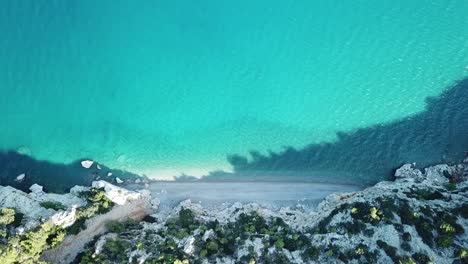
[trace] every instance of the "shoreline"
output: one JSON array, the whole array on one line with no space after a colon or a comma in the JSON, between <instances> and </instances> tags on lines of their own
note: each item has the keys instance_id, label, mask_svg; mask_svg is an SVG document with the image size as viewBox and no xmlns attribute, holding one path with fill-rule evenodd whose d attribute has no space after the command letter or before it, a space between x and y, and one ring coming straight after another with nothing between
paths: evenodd
<instances>
[{"instance_id":1,"label":"shoreline","mask_svg":"<svg viewBox=\"0 0 468 264\"><path fill-rule=\"evenodd\" d=\"M239 262L268 263L268 259L282 259L289 263L331 263L366 263L426 263L430 260L440 263L451 263L453 259L468 260L468 231L468 189L468 158L461 163L456 165L441 164L420 170L412 164L406 164L395 171L395 181L383 181L364 189L342 184L290 182L195 182L150 182L142 183L145 189L137 189L141 184L134 184L135 189L129 188L128 184L117 186L104 181L94 181L91 187L76 186L67 194L45 193L37 183L30 188L31 193L25 193L10 187L1 187L2 192L1 207L17 208L24 216L19 227L8 227L9 236L26 239L36 232L54 232L48 236L57 237L58 232L63 232L57 245L45 245L39 254L31 258L49 259L53 263L68 263L85 259L104 262L117 263L123 259L136 260L143 264L146 260L163 259L173 263L182 263L203 260L207 263L234 263ZM76 233L68 233L68 226L76 224L81 214L94 206L101 208L110 204L105 201L112 201L110 210L96 211L86 218L81 230ZM44 209L43 201L52 201L61 206L54 209ZM20 244L9 247L9 251L20 250L15 254L27 254ZM220 249L226 238L234 249L227 251ZM167 247L168 243L172 243L169 253L161 253L160 248ZM40 213L33 217L27 214L32 208ZM118 251L106 249L115 246L123 247ZM44 230L46 224L56 226L56 228ZM301 245L290 237L301 237ZM0 262L8 257L0 251ZM97 196L82 196L83 192L92 194ZM132 218L140 222L128 222ZM109 220L115 228L110 229ZM15 238L10 243L19 243ZM303 194L309 195L301 200ZM24 203L25 199L32 202Z\"/></svg>"}]
</instances>

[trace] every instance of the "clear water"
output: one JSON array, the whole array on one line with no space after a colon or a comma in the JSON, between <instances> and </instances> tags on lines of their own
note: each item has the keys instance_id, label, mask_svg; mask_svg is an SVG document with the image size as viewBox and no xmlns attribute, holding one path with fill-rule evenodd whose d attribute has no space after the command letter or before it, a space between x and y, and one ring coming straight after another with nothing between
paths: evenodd
<instances>
[{"instance_id":1,"label":"clear water","mask_svg":"<svg viewBox=\"0 0 468 264\"><path fill-rule=\"evenodd\" d=\"M4 0L0 9L0 148L4 150L19 150L41 160L66 163L85 157L95 159L106 165L162 178L181 174L200 175L216 169L232 169L225 156L234 153L244 154L253 149L261 152L281 150L285 146L301 148L313 143L337 142L336 132L349 132L379 124L387 124L424 111L426 97L439 95L456 80L468 76L468 2L464 0L408 1L326 1L286 0L282 1L152 0L131 1L115 0L50 1ZM411 142L414 135L406 135L395 142Z\"/></svg>"}]
</instances>

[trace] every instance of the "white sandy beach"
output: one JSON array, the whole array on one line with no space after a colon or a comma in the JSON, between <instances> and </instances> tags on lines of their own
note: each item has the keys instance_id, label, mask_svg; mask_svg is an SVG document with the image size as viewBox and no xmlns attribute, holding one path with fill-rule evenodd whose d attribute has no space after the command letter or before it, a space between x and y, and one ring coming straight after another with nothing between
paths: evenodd
<instances>
[{"instance_id":1,"label":"white sandy beach","mask_svg":"<svg viewBox=\"0 0 468 264\"><path fill-rule=\"evenodd\" d=\"M307 210L313 210L321 200L323 200L328 194L338 192L351 192L359 190L358 186L347 185L301 182L155 182L148 185L153 197L161 200L160 212L169 210L184 200L189 199L193 202L201 203L205 207L218 207L237 202L246 203L254 202L273 209L286 206L300 206ZM142 185L134 186L127 186L132 189L139 189Z\"/></svg>"}]
</instances>

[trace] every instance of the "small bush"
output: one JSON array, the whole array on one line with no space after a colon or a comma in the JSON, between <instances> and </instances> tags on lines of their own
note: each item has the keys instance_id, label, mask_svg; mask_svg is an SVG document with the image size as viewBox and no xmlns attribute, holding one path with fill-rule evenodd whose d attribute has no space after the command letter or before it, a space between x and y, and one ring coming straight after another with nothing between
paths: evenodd
<instances>
[{"instance_id":1,"label":"small bush","mask_svg":"<svg viewBox=\"0 0 468 264\"><path fill-rule=\"evenodd\" d=\"M456 213L461 214L459 215L466 219L468 218L468 204L464 203L466 204L464 204L455 210Z\"/></svg>"},{"instance_id":2,"label":"small bush","mask_svg":"<svg viewBox=\"0 0 468 264\"><path fill-rule=\"evenodd\" d=\"M105 225L108 231L114 233L121 233L125 231L125 224L121 222L117 221L110 221L105 224Z\"/></svg>"},{"instance_id":3,"label":"small bush","mask_svg":"<svg viewBox=\"0 0 468 264\"><path fill-rule=\"evenodd\" d=\"M406 232L404 232L402 237L404 241L411 241L412 239L412 237L410 233Z\"/></svg>"},{"instance_id":4,"label":"small bush","mask_svg":"<svg viewBox=\"0 0 468 264\"><path fill-rule=\"evenodd\" d=\"M219 249L219 247L217 243L213 241L211 241L206 244L206 249L209 255L213 255L217 253Z\"/></svg>"},{"instance_id":5,"label":"small bush","mask_svg":"<svg viewBox=\"0 0 468 264\"><path fill-rule=\"evenodd\" d=\"M45 201L47 202L41 202L40 205L45 208L48 209L52 209L56 211L62 210L66 210L67 209L66 206L65 206L59 202L49 201Z\"/></svg>"},{"instance_id":6,"label":"small bush","mask_svg":"<svg viewBox=\"0 0 468 264\"><path fill-rule=\"evenodd\" d=\"M15 220L15 210L11 208L2 208L0 212L0 225L2 225L6 226L14 222Z\"/></svg>"},{"instance_id":7,"label":"small bush","mask_svg":"<svg viewBox=\"0 0 468 264\"><path fill-rule=\"evenodd\" d=\"M391 258L394 263L398 263L399 261L399 257L397 254L397 249L394 247L389 245L385 242L381 240L378 240L377 243L378 246Z\"/></svg>"},{"instance_id":8,"label":"small bush","mask_svg":"<svg viewBox=\"0 0 468 264\"><path fill-rule=\"evenodd\" d=\"M404 257L400 259L398 263L401 264L417 264L415 260L413 258L409 257Z\"/></svg>"},{"instance_id":9,"label":"small bush","mask_svg":"<svg viewBox=\"0 0 468 264\"><path fill-rule=\"evenodd\" d=\"M404 242L401 244L401 248L406 251L411 251L411 249L412 249L410 244L408 242Z\"/></svg>"},{"instance_id":10,"label":"small bush","mask_svg":"<svg viewBox=\"0 0 468 264\"><path fill-rule=\"evenodd\" d=\"M405 193L408 197L413 198L420 200L436 200L443 199L444 197L442 193L436 190L432 191L433 190L423 189L421 190L414 190L411 192L405 192Z\"/></svg>"},{"instance_id":11,"label":"small bush","mask_svg":"<svg viewBox=\"0 0 468 264\"><path fill-rule=\"evenodd\" d=\"M446 185L447 190L449 191L453 191L457 189L457 187L456 183L450 182Z\"/></svg>"},{"instance_id":12,"label":"small bush","mask_svg":"<svg viewBox=\"0 0 468 264\"><path fill-rule=\"evenodd\" d=\"M74 223L70 226L65 229L68 234L76 235L77 234L82 231L85 227L85 224L86 218L77 218Z\"/></svg>"},{"instance_id":13,"label":"small bush","mask_svg":"<svg viewBox=\"0 0 468 264\"><path fill-rule=\"evenodd\" d=\"M278 239L275 243L275 247L279 249L282 249L284 246L285 245L283 239Z\"/></svg>"},{"instance_id":14,"label":"small bush","mask_svg":"<svg viewBox=\"0 0 468 264\"><path fill-rule=\"evenodd\" d=\"M453 241L452 236L448 235L442 235L438 237L437 237L436 241L438 246L442 247L443 248L447 248L451 246L452 246Z\"/></svg>"},{"instance_id":15,"label":"small bush","mask_svg":"<svg viewBox=\"0 0 468 264\"><path fill-rule=\"evenodd\" d=\"M417 263L424 264L428 264L432 262L431 260L426 254L422 253L416 253L412 255L412 257Z\"/></svg>"},{"instance_id":16,"label":"small bush","mask_svg":"<svg viewBox=\"0 0 468 264\"><path fill-rule=\"evenodd\" d=\"M468 249L464 248L461 248L456 251L456 257L460 259L468 259Z\"/></svg>"},{"instance_id":17,"label":"small bush","mask_svg":"<svg viewBox=\"0 0 468 264\"><path fill-rule=\"evenodd\" d=\"M311 246L307 248L306 248L303 254L303 258L306 260L317 260L319 255L319 249L315 247Z\"/></svg>"}]
</instances>

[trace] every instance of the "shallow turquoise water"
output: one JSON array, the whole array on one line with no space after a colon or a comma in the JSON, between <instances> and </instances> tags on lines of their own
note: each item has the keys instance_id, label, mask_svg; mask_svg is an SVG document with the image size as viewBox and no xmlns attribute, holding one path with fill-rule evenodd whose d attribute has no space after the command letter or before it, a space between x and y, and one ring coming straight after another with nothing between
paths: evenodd
<instances>
[{"instance_id":1,"label":"shallow turquoise water","mask_svg":"<svg viewBox=\"0 0 468 264\"><path fill-rule=\"evenodd\" d=\"M36 158L59 162L69 162L85 156L109 165L157 177L166 177L183 173L199 175L215 169L231 169L225 155L235 153L245 154L252 149L262 152L279 150L286 146L300 148L312 143L335 141L337 131L345 132L402 119L424 110L426 97L439 95L456 80L468 76L468 2L463 0L411 1L275 1L187 1L173 0L109 1L48 1L6 0L0 9L0 114L0 149L20 149Z\"/></svg>"}]
</instances>

